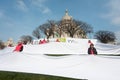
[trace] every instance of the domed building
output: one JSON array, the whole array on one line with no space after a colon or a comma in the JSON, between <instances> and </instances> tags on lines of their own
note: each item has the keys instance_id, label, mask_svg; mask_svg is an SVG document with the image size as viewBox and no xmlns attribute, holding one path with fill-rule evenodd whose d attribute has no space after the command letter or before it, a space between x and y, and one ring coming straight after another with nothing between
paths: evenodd
<instances>
[{"instance_id":1,"label":"domed building","mask_svg":"<svg viewBox=\"0 0 120 80\"><path fill-rule=\"evenodd\" d=\"M86 34L84 34L84 32L81 28L80 30L80 26L77 24L76 23L73 19L72 16L71 17L68 13L68 11L66 8L65 14L62 18L59 24L57 25L58 24L53 24L51 28L53 28L51 30L53 31L52 35L48 38L55 38L66 37L79 38L86 38ZM49 29L45 30L48 32L49 32Z\"/></svg>"},{"instance_id":2,"label":"domed building","mask_svg":"<svg viewBox=\"0 0 120 80\"><path fill-rule=\"evenodd\" d=\"M68 28L73 19L72 20L72 16L69 16L68 11L66 8L65 14L62 18L61 25L60 27L63 31L61 37L69 37L69 33L68 35L66 28L67 30L67 26Z\"/></svg>"},{"instance_id":3,"label":"domed building","mask_svg":"<svg viewBox=\"0 0 120 80\"><path fill-rule=\"evenodd\" d=\"M68 11L66 8L65 14L62 19L62 21L71 21L72 20L72 16L69 16Z\"/></svg>"}]
</instances>

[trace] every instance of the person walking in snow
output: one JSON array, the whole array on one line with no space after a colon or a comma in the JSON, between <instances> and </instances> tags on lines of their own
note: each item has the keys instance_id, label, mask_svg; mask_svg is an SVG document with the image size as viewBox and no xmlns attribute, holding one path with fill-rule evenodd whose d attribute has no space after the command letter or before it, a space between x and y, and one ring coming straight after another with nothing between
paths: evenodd
<instances>
[{"instance_id":1,"label":"person walking in snow","mask_svg":"<svg viewBox=\"0 0 120 80\"><path fill-rule=\"evenodd\" d=\"M88 49L88 54L93 55L97 55L97 51L95 47L94 48L94 44L90 44L90 47Z\"/></svg>"}]
</instances>

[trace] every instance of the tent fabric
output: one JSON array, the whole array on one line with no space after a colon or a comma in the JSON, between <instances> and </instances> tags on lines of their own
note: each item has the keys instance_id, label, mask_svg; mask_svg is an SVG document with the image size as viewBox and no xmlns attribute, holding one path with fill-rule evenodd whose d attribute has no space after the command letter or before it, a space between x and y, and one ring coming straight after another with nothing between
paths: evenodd
<instances>
[{"instance_id":1,"label":"tent fabric","mask_svg":"<svg viewBox=\"0 0 120 80\"><path fill-rule=\"evenodd\" d=\"M21 52L13 52L13 51L15 47L8 47L3 50L0 51L0 70L2 71L6 71L23 72L28 73L43 74L59 76L73 78L79 79L98 80L120 80L120 60L120 56L111 56L99 55L100 54L120 54L120 46L115 45L111 45L99 43L98 42L94 43L95 46L98 51L98 55L92 55L87 55L86 51L89 46L86 39L86 41L81 42L81 44L87 44L85 45L80 45L77 43L66 43L52 42L41 45L24 45L24 50ZM48 56L44 54L56 54L70 54L72 55L60 56Z\"/></svg>"}]
</instances>

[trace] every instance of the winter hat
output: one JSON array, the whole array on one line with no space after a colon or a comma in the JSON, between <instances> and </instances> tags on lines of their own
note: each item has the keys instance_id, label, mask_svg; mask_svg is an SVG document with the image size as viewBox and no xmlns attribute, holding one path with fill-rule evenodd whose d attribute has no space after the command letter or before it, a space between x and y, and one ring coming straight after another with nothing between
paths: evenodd
<instances>
[{"instance_id":1,"label":"winter hat","mask_svg":"<svg viewBox=\"0 0 120 80\"><path fill-rule=\"evenodd\" d=\"M90 46L94 46L93 42L91 45L90 43Z\"/></svg>"}]
</instances>

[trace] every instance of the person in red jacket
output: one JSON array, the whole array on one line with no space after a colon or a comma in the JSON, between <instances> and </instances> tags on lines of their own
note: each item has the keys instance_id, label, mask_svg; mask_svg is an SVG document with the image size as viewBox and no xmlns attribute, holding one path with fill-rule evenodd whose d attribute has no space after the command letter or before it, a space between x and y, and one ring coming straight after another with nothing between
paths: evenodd
<instances>
[{"instance_id":1,"label":"person in red jacket","mask_svg":"<svg viewBox=\"0 0 120 80\"><path fill-rule=\"evenodd\" d=\"M22 42L18 42L18 44L14 50L14 51L19 52L23 51L23 46Z\"/></svg>"},{"instance_id":2,"label":"person in red jacket","mask_svg":"<svg viewBox=\"0 0 120 80\"><path fill-rule=\"evenodd\" d=\"M90 47L88 49L88 54L93 55L97 55L97 51L95 47L94 48L94 44L90 44Z\"/></svg>"},{"instance_id":3,"label":"person in red jacket","mask_svg":"<svg viewBox=\"0 0 120 80\"><path fill-rule=\"evenodd\" d=\"M44 39L43 40L43 44L46 43L48 42Z\"/></svg>"},{"instance_id":4,"label":"person in red jacket","mask_svg":"<svg viewBox=\"0 0 120 80\"><path fill-rule=\"evenodd\" d=\"M39 44L43 44L43 41L41 40L40 39Z\"/></svg>"}]
</instances>

